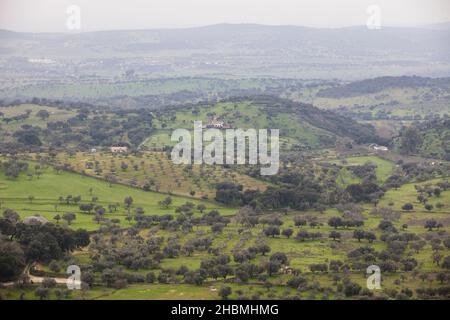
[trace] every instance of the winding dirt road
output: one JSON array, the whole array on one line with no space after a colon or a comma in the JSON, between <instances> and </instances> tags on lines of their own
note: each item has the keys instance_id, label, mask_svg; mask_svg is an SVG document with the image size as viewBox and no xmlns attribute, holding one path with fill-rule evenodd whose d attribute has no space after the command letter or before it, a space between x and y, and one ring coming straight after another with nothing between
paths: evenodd
<instances>
[{"instance_id":1,"label":"winding dirt road","mask_svg":"<svg viewBox=\"0 0 450 320\"><path fill-rule=\"evenodd\" d=\"M71 280L67 278L59 278L45 277L35 276L30 274L30 271L31 267L35 264L30 264L25 267L23 274L27 275L29 280L32 284L38 283L42 283L46 278L54 279L56 283L62 285L66 285L69 283L75 286L76 285L80 285L82 281L76 280ZM15 284L15 282L11 281L12 282L8 282L0 283L1 286L6 287L13 287Z\"/></svg>"}]
</instances>

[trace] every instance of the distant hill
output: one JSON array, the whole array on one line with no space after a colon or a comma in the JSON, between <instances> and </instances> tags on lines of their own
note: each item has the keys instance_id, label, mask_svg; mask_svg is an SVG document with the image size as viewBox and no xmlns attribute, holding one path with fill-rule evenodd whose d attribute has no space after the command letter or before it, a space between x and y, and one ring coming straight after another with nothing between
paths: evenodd
<instances>
[{"instance_id":1,"label":"distant hill","mask_svg":"<svg viewBox=\"0 0 450 320\"><path fill-rule=\"evenodd\" d=\"M430 76L448 76L450 72L450 29L386 28L371 30L364 26L330 29L311 28L296 26L271 26L251 24L221 24L209 26L181 29L128 30L65 34L49 33L19 33L4 30L0 31L0 58L6 58L4 67L14 69L15 65L35 70L36 64L27 65L21 58L47 58L53 61L52 72L64 72L70 75L74 72L117 72L126 68L134 68L138 71L156 73L160 75L237 75L315 78L329 79L334 78L357 79L386 75L415 74Z\"/></svg>"},{"instance_id":2,"label":"distant hill","mask_svg":"<svg viewBox=\"0 0 450 320\"><path fill-rule=\"evenodd\" d=\"M424 29L441 30L450 30L450 22L441 22L443 23L430 24L423 27Z\"/></svg>"},{"instance_id":3,"label":"distant hill","mask_svg":"<svg viewBox=\"0 0 450 320\"><path fill-rule=\"evenodd\" d=\"M323 89L318 92L316 96L331 98L339 98L359 96L376 93L387 89L396 88L408 88L431 87L446 87L450 88L450 78L430 78L415 76L404 76L398 77L386 76L376 78L357 81L342 85Z\"/></svg>"},{"instance_id":4,"label":"distant hill","mask_svg":"<svg viewBox=\"0 0 450 320\"><path fill-rule=\"evenodd\" d=\"M276 103L274 103L272 97L258 97L253 100L253 103L259 105L264 106L269 114L273 112L284 112L295 121L303 121L312 126L331 133L336 136L351 138L359 143L378 142L382 142L382 139L377 135L373 126L365 124L361 124L349 118L340 115L333 111L319 109L310 104L299 103L288 100L275 98ZM280 123L282 129L282 123Z\"/></svg>"},{"instance_id":5,"label":"distant hill","mask_svg":"<svg viewBox=\"0 0 450 320\"><path fill-rule=\"evenodd\" d=\"M280 129L280 139L284 148L316 148L333 146L338 138L349 138L360 143L368 143L372 142L381 143L386 142L377 135L373 126L359 123L346 117L338 115L335 111L319 109L309 104L294 102L272 96L261 96L230 98L214 104L200 104L196 106L162 110L156 113L155 130L144 145L151 147L161 147L161 141L168 143L172 130L178 128L192 129L194 120L200 120L205 124L215 119L235 128Z\"/></svg>"}]
</instances>

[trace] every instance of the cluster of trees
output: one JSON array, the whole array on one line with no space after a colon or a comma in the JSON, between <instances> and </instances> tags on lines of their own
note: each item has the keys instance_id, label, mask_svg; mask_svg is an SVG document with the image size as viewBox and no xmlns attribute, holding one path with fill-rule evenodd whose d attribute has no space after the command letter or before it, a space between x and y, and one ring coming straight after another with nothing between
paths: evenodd
<instances>
[{"instance_id":1,"label":"cluster of trees","mask_svg":"<svg viewBox=\"0 0 450 320\"><path fill-rule=\"evenodd\" d=\"M328 221L328 225L336 229L341 227L345 228L354 227L360 227L364 225L364 221L360 220L346 219L344 219L340 217L331 217Z\"/></svg>"},{"instance_id":2,"label":"cluster of trees","mask_svg":"<svg viewBox=\"0 0 450 320\"><path fill-rule=\"evenodd\" d=\"M376 173L375 171L377 167L376 164L374 164L370 162L369 162L362 165L351 166L345 167L349 170L356 176L362 179L370 181L375 181L376 179Z\"/></svg>"},{"instance_id":3,"label":"cluster of trees","mask_svg":"<svg viewBox=\"0 0 450 320\"><path fill-rule=\"evenodd\" d=\"M39 147L43 144L42 143L40 136L42 130L40 127L29 125L25 125L21 126L21 128L13 133L13 137L16 138L17 142L25 147Z\"/></svg>"},{"instance_id":4,"label":"cluster of trees","mask_svg":"<svg viewBox=\"0 0 450 320\"><path fill-rule=\"evenodd\" d=\"M0 219L0 280L5 280L12 279L18 276L23 270L25 263L35 261L44 262L48 262L59 259L66 253L78 248L87 246L90 242L89 233L83 229L73 230L55 225L50 223L30 225L22 223L18 214L14 210L6 209L3 214L3 218Z\"/></svg>"},{"instance_id":5,"label":"cluster of trees","mask_svg":"<svg viewBox=\"0 0 450 320\"><path fill-rule=\"evenodd\" d=\"M417 154L424 157L435 158L446 160L450 160L450 148L446 142L448 139L448 135L450 124L450 118L445 114L443 118L437 117L427 121L422 122L418 122L410 126L402 128L398 137L393 141L398 147L399 151L404 154ZM429 147L433 144L433 148Z\"/></svg>"},{"instance_id":6,"label":"cluster of trees","mask_svg":"<svg viewBox=\"0 0 450 320\"><path fill-rule=\"evenodd\" d=\"M299 230L295 238L299 241L302 242L308 240L314 240L322 238L322 233L318 232L310 232L303 230Z\"/></svg>"},{"instance_id":7,"label":"cluster of trees","mask_svg":"<svg viewBox=\"0 0 450 320\"><path fill-rule=\"evenodd\" d=\"M376 183L372 182L366 180L361 183L355 184L351 184L347 186L346 190L350 195L354 202L376 202L380 198L381 198L384 193L381 189Z\"/></svg>"},{"instance_id":8,"label":"cluster of trees","mask_svg":"<svg viewBox=\"0 0 450 320\"><path fill-rule=\"evenodd\" d=\"M24 150L29 151L44 151L50 149L64 148L69 144L75 144L78 149L85 150L99 146L123 145L125 143L130 147L137 146L153 132L153 116L150 111L144 109L130 110L120 109L112 111L81 103L76 105L69 103L45 100L51 105L76 112L75 116L65 120L50 121L51 117L47 110L39 110L35 115L48 122L46 128L25 124L17 129L12 129L11 135L15 138L15 144L0 143L0 148L8 152ZM10 118L3 117L3 122L20 121L29 117L31 109L27 113ZM127 141L121 141L123 136L127 136ZM35 101L41 103L40 98Z\"/></svg>"},{"instance_id":9,"label":"cluster of trees","mask_svg":"<svg viewBox=\"0 0 450 320\"><path fill-rule=\"evenodd\" d=\"M403 179L398 179L404 182L411 181L425 181L433 178L437 176L446 176L450 169L450 165L445 163L439 163L438 165L431 163L427 163L405 162L400 159L397 163L401 168Z\"/></svg>"},{"instance_id":10,"label":"cluster of trees","mask_svg":"<svg viewBox=\"0 0 450 320\"><path fill-rule=\"evenodd\" d=\"M376 178L374 174L374 165L369 164L353 169L366 178L360 183L352 184L343 189L336 183L335 175L334 168L322 167L322 173L317 177L305 168L295 167L295 169L280 168L280 172L277 176L261 177L272 184L265 191L253 190L248 189L244 190L242 185L226 182L216 184L216 193L215 200L228 206L250 206L256 210L279 209L290 208L300 210L315 209L322 212L329 206L335 206L340 203L359 202L371 202L376 205L384 193L384 189L380 187L374 182ZM251 176L253 172L251 169L249 173Z\"/></svg>"},{"instance_id":11,"label":"cluster of trees","mask_svg":"<svg viewBox=\"0 0 450 320\"><path fill-rule=\"evenodd\" d=\"M367 239L371 244L375 239L376 241L376 235L372 232L359 229L356 229L353 234L353 238L358 239L356 240L361 241L361 239Z\"/></svg>"},{"instance_id":12,"label":"cluster of trees","mask_svg":"<svg viewBox=\"0 0 450 320\"><path fill-rule=\"evenodd\" d=\"M433 210L434 206L428 202L433 196L437 199L439 199L442 191L447 190L450 185L447 181L443 182L440 182L433 186L432 184L427 184L423 186L415 185L415 188L418 194L417 199L419 202L423 204L425 209L429 211ZM436 202L436 207L440 209L440 208L444 207L444 204L440 202Z\"/></svg>"},{"instance_id":13,"label":"cluster of trees","mask_svg":"<svg viewBox=\"0 0 450 320\"><path fill-rule=\"evenodd\" d=\"M18 122L23 121L29 118L30 114L31 114L32 110L26 110L26 112L25 113L10 117L5 117L3 113L2 114L2 121L8 124L8 123L13 122Z\"/></svg>"},{"instance_id":14,"label":"cluster of trees","mask_svg":"<svg viewBox=\"0 0 450 320\"><path fill-rule=\"evenodd\" d=\"M234 184L229 182L225 182L216 184L216 195L215 200L228 206L235 206L248 205L256 209L277 209L289 207L304 210L317 206L321 196L319 185L315 185L316 188L305 188L301 186L292 189L286 187L270 186L263 193L258 190L247 190L243 191L243 186Z\"/></svg>"},{"instance_id":15,"label":"cluster of trees","mask_svg":"<svg viewBox=\"0 0 450 320\"><path fill-rule=\"evenodd\" d=\"M386 243L386 249L378 252L372 247L366 246L355 249L348 253L348 261L339 268L344 268L355 270L362 270L371 264L378 265L385 272L395 272L399 270L408 271L413 271L418 265L418 261L410 255L405 255L409 247L417 253L424 248L427 242L417 235L413 233L404 232L400 233L393 225L391 221L381 221L377 228L383 232L379 239ZM433 250L432 258L435 263L445 269L450 268L450 258L443 256L441 252L444 248L442 244L448 248L450 245L450 240L446 238L443 242L439 237L435 237L430 234L426 236ZM371 242L377 238L373 232L358 229L354 231L353 237L359 240L366 239ZM430 227L436 223L430 221Z\"/></svg>"},{"instance_id":16,"label":"cluster of trees","mask_svg":"<svg viewBox=\"0 0 450 320\"><path fill-rule=\"evenodd\" d=\"M281 268L290 264L285 253L275 252L259 263L252 263L258 253L265 257L270 251L270 247L263 242L258 242L247 249L238 250L234 251L232 257L211 249L212 237L199 236L191 239L182 246L177 235L173 235L167 238L154 236L145 241L141 238L136 231L123 233L120 229L114 229L112 236L104 237L105 231L93 236L91 248L95 253L92 264L86 267L88 275L92 272L101 272L101 282L108 287L122 288L131 283L145 282L174 283L184 282L190 284L201 285L207 278L218 279L226 279L232 275L237 282L245 282L253 278L264 279L269 276L279 273ZM167 268L161 268L159 263L163 259L169 259L176 258L183 253L188 256L195 250L206 250L213 254L210 258L202 260L197 270L191 270L184 265L177 269ZM156 277L154 272L149 272L146 276L126 272L121 268L127 268L133 270L144 268L149 269L162 269ZM232 260L238 265L230 264Z\"/></svg>"},{"instance_id":17,"label":"cluster of trees","mask_svg":"<svg viewBox=\"0 0 450 320\"><path fill-rule=\"evenodd\" d=\"M21 172L26 172L28 169L28 163L25 162L21 162L14 159L10 159L10 160L3 162L1 162L1 167L6 177L11 179L15 179L19 176Z\"/></svg>"},{"instance_id":18,"label":"cluster of trees","mask_svg":"<svg viewBox=\"0 0 450 320\"><path fill-rule=\"evenodd\" d=\"M215 200L226 205L231 206L237 206L242 204L243 200L243 186L229 182L216 183L216 193Z\"/></svg>"},{"instance_id":19,"label":"cluster of trees","mask_svg":"<svg viewBox=\"0 0 450 320\"><path fill-rule=\"evenodd\" d=\"M417 294L420 299L435 299L440 296L444 298L448 297L450 294L450 286L442 286L444 287L430 288L417 288L416 291Z\"/></svg>"},{"instance_id":20,"label":"cluster of trees","mask_svg":"<svg viewBox=\"0 0 450 320\"><path fill-rule=\"evenodd\" d=\"M407 114L401 115L393 114L392 110L378 110L374 115L373 109L378 107L382 108L388 106L397 105L401 104L397 100L393 100L387 103L383 102L365 106L365 109L353 109L352 107L342 106L335 111L342 115L356 120L362 120L366 121L375 120L393 120L400 121L398 120L409 121L419 121L428 117L417 114L411 115ZM440 114L434 114L438 116Z\"/></svg>"}]
</instances>

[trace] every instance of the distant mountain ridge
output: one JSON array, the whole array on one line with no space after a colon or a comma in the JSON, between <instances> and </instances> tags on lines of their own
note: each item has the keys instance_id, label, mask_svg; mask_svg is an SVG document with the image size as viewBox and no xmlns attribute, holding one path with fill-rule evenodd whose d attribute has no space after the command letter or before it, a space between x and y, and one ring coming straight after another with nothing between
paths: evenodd
<instances>
[{"instance_id":1,"label":"distant mountain ridge","mask_svg":"<svg viewBox=\"0 0 450 320\"><path fill-rule=\"evenodd\" d=\"M292 47L297 47L305 41L309 41L317 45L335 49L351 49L357 51L364 51L374 49L382 49L381 45L387 45L387 49L394 50L404 46L417 52L421 49L425 49L420 43L429 45L436 41L448 39L449 33L444 29L435 30L414 28L387 27L374 31L362 26L339 28L314 28L298 26L274 26L251 24L219 24L209 26L178 29L157 29L135 30L100 31L73 33L43 33L17 32L6 30L0 30L0 38L12 40L16 38L33 40L45 44L57 44L61 41L73 41L93 45L127 45L135 43L151 43L156 42L163 46L165 44L177 44L182 47L190 43L197 48L208 45L232 41L237 44L245 43L255 45L259 42L265 45L288 44ZM448 50L450 46L443 41L442 45ZM415 39L409 36L415 33ZM158 46L153 49L160 49Z\"/></svg>"},{"instance_id":2,"label":"distant mountain ridge","mask_svg":"<svg viewBox=\"0 0 450 320\"><path fill-rule=\"evenodd\" d=\"M180 73L202 75L220 74L262 76L317 78L325 79L340 78L349 79L401 74L431 76L450 76L450 29L402 28L385 27L379 30L370 30L364 26L333 29L325 29L294 26L273 26L249 24L220 24L210 26L180 29L128 30L77 33L18 33L4 30L0 31L0 58L6 59L6 67L15 61L9 61L12 57L49 58L61 63L67 61L78 62L92 58L89 62L97 64L103 73L112 67L105 64L109 61L127 67L132 64L136 66L146 65L161 66L161 74L173 76Z\"/></svg>"}]
</instances>

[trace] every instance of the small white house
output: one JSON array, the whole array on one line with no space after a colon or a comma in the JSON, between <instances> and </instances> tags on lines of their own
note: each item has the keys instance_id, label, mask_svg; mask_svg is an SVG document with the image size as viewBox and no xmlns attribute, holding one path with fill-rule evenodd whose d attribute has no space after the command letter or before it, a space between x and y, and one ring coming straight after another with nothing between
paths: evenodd
<instances>
[{"instance_id":1,"label":"small white house","mask_svg":"<svg viewBox=\"0 0 450 320\"><path fill-rule=\"evenodd\" d=\"M382 146L375 144L371 144L368 146L374 150L379 151L388 151L388 148L386 146Z\"/></svg>"},{"instance_id":2,"label":"small white house","mask_svg":"<svg viewBox=\"0 0 450 320\"><path fill-rule=\"evenodd\" d=\"M128 151L128 147L124 146L126 147L112 147L110 148L111 152L116 153L123 153Z\"/></svg>"},{"instance_id":3,"label":"small white house","mask_svg":"<svg viewBox=\"0 0 450 320\"><path fill-rule=\"evenodd\" d=\"M231 125L224 123L223 121L219 121L214 119L214 120L209 123L204 127L208 128L225 129L231 129Z\"/></svg>"}]
</instances>

